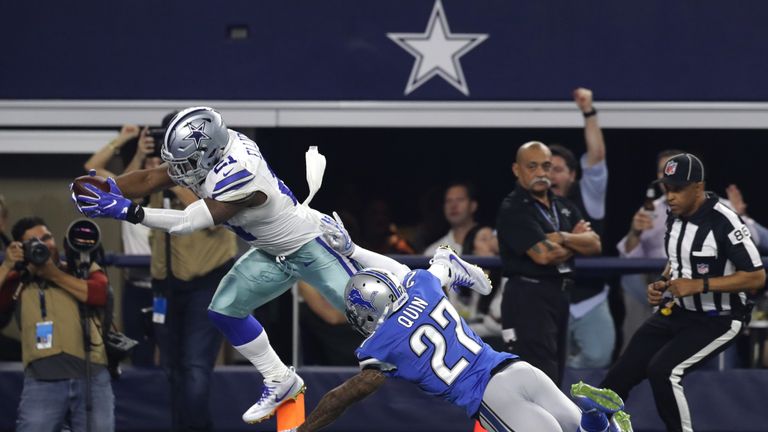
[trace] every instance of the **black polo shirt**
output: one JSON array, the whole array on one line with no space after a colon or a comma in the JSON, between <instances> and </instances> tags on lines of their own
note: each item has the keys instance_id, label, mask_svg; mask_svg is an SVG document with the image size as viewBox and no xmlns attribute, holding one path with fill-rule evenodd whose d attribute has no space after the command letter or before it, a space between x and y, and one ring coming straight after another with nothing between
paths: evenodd
<instances>
[{"instance_id":1,"label":"black polo shirt","mask_svg":"<svg viewBox=\"0 0 768 432\"><path fill-rule=\"evenodd\" d=\"M517 182L515 190L502 201L497 218L497 232L504 275L508 277L514 276L541 277L566 276L570 273L562 273L555 264L547 266L536 264L526 253L532 246L546 238L546 234L557 231L570 232L579 220L583 218L581 213L573 203L566 199L557 196L548 191L550 206L549 210ZM573 271L573 258L565 263Z\"/></svg>"}]
</instances>

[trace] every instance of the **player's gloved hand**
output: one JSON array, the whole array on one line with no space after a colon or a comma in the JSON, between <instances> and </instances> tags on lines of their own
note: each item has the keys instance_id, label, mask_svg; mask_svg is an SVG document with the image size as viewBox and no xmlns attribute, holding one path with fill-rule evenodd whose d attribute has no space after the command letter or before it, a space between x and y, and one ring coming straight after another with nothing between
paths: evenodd
<instances>
[{"instance_id":1,"label":"player's gloved hand","mask_svg":"<svg viewBox=\"0 0 768 432\"><path fill-rule=\"evenodd\" d=\"M87 183L83 186L99 198L83 195L76 195L76 201L90 203L90 205L79 205L81 212L85 215L92 218L99 217L108 217L120 220L126 220L128 214L128 210L132 203L129 199L125 198L112 177L108 177L107 182L110 187L110 191L106 192L101 190L95 186Z\"/></svg>"},{"instance_id":2,"label":"player's gloved hand","mask_svg":"<svg viewBox=\"0 0 768 432\"><path fill-rule=\"evenodd\" d=\"M321 218L321 223L320 227L324 241L330 245L332 249L345 256L349 257L354 253L355 245L352 241L340 218L336 212L333 212L333 219L326 215Z\"/></svg>"},{"instance_id":3,"label":"player's gloved hand","mask_svg":"<svg viewBox=\"0 0 768 432\"><path fill-rule=\"evenodd\" d=\"M71 181L68 187L71 193L70 194L71 201L72 201L79 213L84 214L85 216L85 214L82 207L80 201L79 203L73 189L74 185L73 181L72 183ZM92 177L96 175L96 169L92 169L88 171L88 175Z\"/></svg>"}]
</instances>

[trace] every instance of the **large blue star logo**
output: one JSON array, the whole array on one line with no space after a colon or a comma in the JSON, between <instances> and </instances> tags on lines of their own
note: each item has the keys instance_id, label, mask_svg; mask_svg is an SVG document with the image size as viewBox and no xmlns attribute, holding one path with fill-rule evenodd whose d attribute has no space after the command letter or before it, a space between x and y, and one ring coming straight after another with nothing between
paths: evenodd
<instances>
[{"instance_id":1,"label":"large blue star logo","mask_svg":"<svg viewBox=\"0 0 768 432\"><path fill-rule=\"evenodd\" d=\"M183 140L194 140L197 146L199 147L201 140L212 140L205 132L205 121L203 121L198 125L196 126L190 122L186 125L190 131L189 135L183 138Z\"/></svg>"}]
</instances>

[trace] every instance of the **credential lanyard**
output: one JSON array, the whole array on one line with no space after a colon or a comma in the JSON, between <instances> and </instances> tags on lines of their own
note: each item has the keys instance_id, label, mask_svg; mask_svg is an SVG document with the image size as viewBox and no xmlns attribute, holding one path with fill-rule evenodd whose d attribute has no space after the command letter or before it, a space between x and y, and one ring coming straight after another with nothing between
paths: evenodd
<instances>
[{"instance_id":1,"label":"credential lanyard","mask_svg":"<svg viewBox=\"0 0 768 432\"><path fill-rule=\"evenodd\" d=\"M540 202L536 201L536 205L539 211L556 231L560 231L560 224L559 215L557 211L556 204L554 201L551 204L552 211L551 212L547 209Z\"/></svg>"}]
</instances>

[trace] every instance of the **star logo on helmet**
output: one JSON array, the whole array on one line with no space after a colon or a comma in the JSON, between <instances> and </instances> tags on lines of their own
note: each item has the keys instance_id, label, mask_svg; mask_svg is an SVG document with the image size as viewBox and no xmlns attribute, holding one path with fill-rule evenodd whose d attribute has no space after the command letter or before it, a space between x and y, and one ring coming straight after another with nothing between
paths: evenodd
<instances>
[{"instance_id":1,"label":"star logo on helmet","mask_svg":"<svg viewBox=\"0 0 768 432\"><path fill-rule=\"evenodd\" d=\"M190 131L189 135L183 138L183 140L194 140L197 146L199 147L201 140L211 140L210 136L205 133L205 121L196 126L190 122L186 125Z\"/></svg>"}]
</instances>

